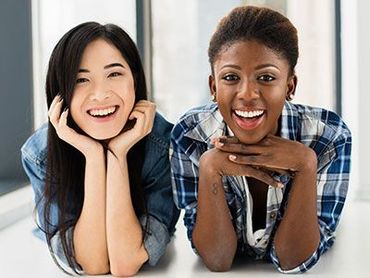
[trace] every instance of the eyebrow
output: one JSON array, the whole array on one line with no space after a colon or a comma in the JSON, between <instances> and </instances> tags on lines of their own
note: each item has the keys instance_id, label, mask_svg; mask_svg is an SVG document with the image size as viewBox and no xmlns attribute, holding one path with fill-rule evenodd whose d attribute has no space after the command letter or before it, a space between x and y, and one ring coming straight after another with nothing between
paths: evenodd
<instances>
[{"instance_id":1,"label":"eyebrow","mask_svg":"<svg viewBox=\"0 0 370 278\"><path fill-rule=\"evenodd\" d=\"M280 72L280 68L277 66L273 64L262 64L257 66L254 68L258 70L259 69L260 69L268 67L272 67L278 69Z\"/></svg>"},{"instance_id":2,"label":"eyebrow","mask_svg":"<svg viewBox=\"0 0 370 278\"><path fill-rule=\"evenodd\" d=\"M105 66L104 65L104 69L107 69L113 67L119 67L126 68L120 63L113 63L109 64Z\"/></svg>"},{"instance_id":3,"label":"eyebrow","mask_svg":"<svg viewBox=\"0 0 370 278\"><path fill-rule=\"evenodd\" d=\"M233 64L226 64L222 66L221 69L226 68L224 67L229 67L237 69L241 69L241 67L237 65Z\"/></svg>"},{"instance_id":4,"label":"eyebrow","mask_svg":"<svg viewBox=\"0 0 370 278\"><path fill-rule=\"evenodd\" d=\"M256 70L262 69L268 67L272 67L278 69L280 72L280 68L277 66L276 65L267 63L268 64L262 64L255 67ZM230 67L232 68L239 69L240 71L241 67L240 66L233 64L227 64L223 66L222 65L221 69L226 67Z\"/></svg>"},{"instance_id":5,"label":"eyebrow","mask_svg":"<svg viewBox=\"0 0 370 278\"><path fill-rule=\"evenodd\" d=\"M126 68L120 63L113 63L109 64L105 66L104 65L104 69L108 69L114 67L119 67ZM79 69L78 73L86 73L91 72L87 69L80 68L82 69Z\"/></svg>"}]
</instances>

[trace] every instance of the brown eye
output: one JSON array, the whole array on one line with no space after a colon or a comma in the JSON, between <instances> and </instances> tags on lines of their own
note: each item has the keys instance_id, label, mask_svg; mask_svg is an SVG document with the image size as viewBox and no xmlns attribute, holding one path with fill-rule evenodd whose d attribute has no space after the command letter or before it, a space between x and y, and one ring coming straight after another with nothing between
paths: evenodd
<instances>
[{"instance_id":1,"label":"brown eye","mask_svg":"<svg viewBox=\"0 0 370 278\"><path fill-rule=\"evenodd\" d=\"M259 80L265 82L270 82L276 79L272 76L270 75L261 75L263 76L259 76L258 79Z\"/></svg>"},{"instance_id":2,"label":"brown eye","mask_svg":"<svg viewBox=\"0 0 370 278\"><path fill-rule=\"evenodd\" d=\"M118 72L115 72L111 73L107 76L110 77L115 77L123 75L122 74Z\"/></svg>"},{"instance_id":3,"label":"brown eye","mask_svg":"<svg viewBox=\"0 0 370 278\"><path fill-rule=\"evenodd\" d=\"M79 78L76 80L76 84L78 84L83 83L88 81L88 79L86 78Z\"/></svg>"},{"instance_id":4,"label":"brown eye","mask_svg":"<svg viewBox=\"0 0 370 278\"><path fill-rule=\"evenodd\" d=\"M240 79L237 75L233 74L227 74L229 75L224 75L226 76L222 77L223 80L228 81L236 81Z\"/></svg>"}]
</instances>

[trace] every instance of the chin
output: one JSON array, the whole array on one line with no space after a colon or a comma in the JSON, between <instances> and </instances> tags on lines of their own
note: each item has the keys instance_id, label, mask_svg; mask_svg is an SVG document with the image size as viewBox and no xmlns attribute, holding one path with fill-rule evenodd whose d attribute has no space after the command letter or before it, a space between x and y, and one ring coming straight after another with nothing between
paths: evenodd
<instances>
[{"instance_id":1,"label":"chin","mask_svg":"<svg viewBox=\"0 0 370 278\"><path fill-rule=\"evenodd\" d=\"M98 141L104 140L108 140L113 138L117 136L120 132L121 131L116 131L114 132L93 132L87 133L89 136L96 140L100 140Z\"/></svg>"},{"instance_id":2,"label":"chin","mask_svg":"<svg viewBox=\"0 0 370 278\"><path fill-rule=\"evenodd\" d=\"M234 133L235 135L241 143L249 145L258 143L259 142L263 139L266 135L251 134L250 135Z\"/></svg>"}]
</instances>

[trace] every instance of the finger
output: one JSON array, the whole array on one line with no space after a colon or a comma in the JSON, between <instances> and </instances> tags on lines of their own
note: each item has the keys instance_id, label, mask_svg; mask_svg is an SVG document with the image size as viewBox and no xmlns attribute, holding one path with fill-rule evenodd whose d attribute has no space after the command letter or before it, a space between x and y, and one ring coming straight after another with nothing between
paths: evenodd
<instances>
[{"instance_id":1,"label":"finger","mask_svg":"<svg viewBox=\"0 0 370 278\"><path fill-rule=\"evenodd\" d=\"M144 110L140 110L146 116L143 118L144 124L143 129L143 133L146 135L150 133L152 129L155 115L155 106L146 106Z\"/></svg>"},{"instance_id":2,"label":"finger","mask_svg":"<svg viewBox=\"0 0 370 278\"><path fill-rule=\"evenodd\" d=\"M54 127L56 127L58 124L61 112L61 108L63 103L63 99L60 99L55 105L52 111L50 111L50 120Z\"/></svg>"},{"instance_id":3,"label":"finger","mask_svg":"<svg viewBox=\"0 0 370 278\"><path fill-rule=\"evenodd\" d=\"M143 126L142 128L143 134L147 135L147 134L151 132L154 120L155 114L155 106L151 105L147 106L136 107L135 106L134 111L142 113L144 115L140 121L143 121Z\"/></svg>"},{"instance_id":4,"label":"finger","mask_svg":"<svg viewBox=\"0 0 370 278\"><path fill-rule=\"evenodd\" d=\"M251 177L259 180L267 184L277 188L283 188L284 186L282 183L274 179L272 176L265 172L259 169L256 169L252 167L243 165L245 166L240 165L245 169L243 169L245 173L244 176Z\"/></svg>"},{"instance_id":5,"label":"finger","mask_svg":"<svg viewBox=\"0 0 370 278\"><path fill-rule=\"evenodd\" d=\"M48 117L50 117L50 112L53 111L54 108L57 102L59 102L61 98L60 95L56 95L53 100L48 111Z\"/></svg>"},{"instance_id":6,"label":"finger","mask_svg":"<svg viewBox=\"0 0 370 278\"><path fill-rule=\"evenodd\" d=\"M137 119L137 120L141 119L145 116L144 112L140 111L136 109L135 109L130 113L129 118L129 120Z\"/></svg>"},{"instance_id":7,"label":"finger","mask_svg":"<svg viewBox=\"0 0 370 278\"><path fill-rule=\"evenodd\" d=\"M145 126L146 132L147 134L151 132L153 125L154 120L156 111L156 107L155 104L151 103L146 109L144 113L145 113L146 117L145 118Z\"/></svg>"},{"instance_id":8,"label":"finger","mask_svg":"<svg viewBox=\"0 0 370 278\"><path fill-rule=\"evenodd\" d=\"M237 137L233 136L221 136L217 139L219 139L219 142L226 144L225 143L233 144L240 143L239 139Z\"/></svg>"},{"instance_id":9,"label":"finger","mask_svg":"<svg viewBox=\"0 0 370 278\"><path fill-rule=\"evenodd\" d=\"M290 176L294 176L294 172L291 171L291 170L278 167L268 164L271 162L271 158L269 156L263 155L250 155L246 156L242 155L230 154L229 156L229 160L235 163L245 165L250 165L257 169L261 168L267 170L271 172L276 172L280 174Z\"/></svg>"},{"instance_id":10,"label":"finger","mask_svg":"<svg viewBox=\"0 0 370 278\"><path fill-rule=\"evenodd\" d=\"M66 141L67 138L72 139L70 132L72 129L68 127L67 123L68 111L69 113L68 109L65 109L61 114L59 119L57 132L59 137L64 140Z\"/></svg>"},{"instance_id":11,"label":"finger","mask_svg":"<svg viewBox=\"0 0 370 278\"><path fill-rule=\"evenodd\" d=\"M215 147L222 151L227 152L239 154L246 154L250 155L252 154L256 155L261 154L266 151L265 147L258 145L248 145L241 143L234 143L229 141L225 141L221 142L216 140L215 143Z\"/></svg>"},{"instance_id":12,"label":"finger","mask_svg":"<svg viewBox=\"0 0 370 278\"><path fill-rule=\"evenodd\" d=\"M143 130L144 126L145 118L145 114L142 112L135 110L133 111L132 111L129 117L130 120L136 119L136 122L133 128L134 129L136 129Z\"/></svg>"},{"instance_id":13,"label":"finger","mask_svg":"<svg viewBox=\"0 0 370 278\"><path fill-rule=\"evenodd\" d=\"M59 126L67 126L67 118L69 111L69 109L65 109L61 114L59 121Z\"/></svg>"},{"instance_id":14,"label":"finger","mask_svg":"<svg viewBox=\"0 0 370 278\"><path fill-rule=\"evenodd\" d=\"M82 141L84 136L83 136L79 134L73 129L68 126L67 122L69 111L70 110L66 108L61 114L60 119L58 125L59 126L58 131L58 136L63 140L74 146L78 149Z\"/></svg>"},{"instance_id":15,"label":"finger","mask_svg":"<svg viewBox=\"0 0 370 278\"><path fill-rule=\"evenodd\" d=\"M271 172L275 172L281 174L281 175L285 175L290 177L294 177L295 175L295 171L290 170L286 169L279 168L273 167L264 166L263 168L264 168L269 171Z\"/></svg>"},{"instance_id":16,"label":"finger","mask_svg":"<svg viewBox=\"0 0 370 278\"><path fill-rule=\"evenodd\" d=\"M143 104L139 105L135 105L134 109L132 110L136 110L147 113L148 112L152 113L155 112L156 108L156 106L152 104Z\"/></svg>"},{"instance_id":17,"label":"finger","mask_svg":"<svg viewBox=\"0 0 370 278\"><path fill-rule=\"evenodd\" d=\"M138 101L135 105L136 106L156 106L155 103L152 102L147 100L142 100Z\"/></svg>"}]
</instances>

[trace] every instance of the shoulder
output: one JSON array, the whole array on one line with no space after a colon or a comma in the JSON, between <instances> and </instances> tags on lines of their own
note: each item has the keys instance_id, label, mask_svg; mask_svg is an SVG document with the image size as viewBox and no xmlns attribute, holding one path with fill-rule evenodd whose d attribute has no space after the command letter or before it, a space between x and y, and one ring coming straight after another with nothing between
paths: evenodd
<instances>
[{"instance_id":1,"label":"shoulder","mask_svg":"<svg viewBox=\"0 0 370 278\"><path fill-rule=\"evenodd\" d=\"M188 132L196 128L215 114L216 111L218 111L218 107L216 103L210 103L205 105L193 108L188 111L183 115L181 116L179 120L175 125L173 131L173 136L179 133L183 134Z\"/></svg>"},{"instance_id":2,"label":"shoulder","mask_svg":"<svg viewBox=\"0 0 370 278\"><path fill-rule=\"evenodd\" d=\"M340 116L334 112L326 109L304 105L294 104L293 103L292 107L297 113L300 122L301 128L301 134L310 133L317 136L324 137L327 139L334 139L338 137L351 137L351 133L348 127Z\"/></svg>"},{"instance_id":3,"label":"shoulder","mask_svg":"<svg viewBox=\"0 0 370 278\"><path fill-rule=\"evenodd\" d=\"M223 130L225 126L222 116L220 112L216 103L210 103L205 105L191 109L183 115L175 125L172 131L171 138L171 145L187 145L195 143L207 144L211 139L211 137L218 136L222 135Z\"/></svg>"},{"instance_id":4,"label":"shoulder","mask_svg":"<svg viewBox=\"0 0 370 278\"><path fill-rule=\"evenodd\" d=\"M21 148L22 158L27 160L37 165L41 165L41 166L45 165L47 156L47 143L48 129L48 125L49 124L45 123L30 136Z\"/></svg>"},{"instance_id":5,"label":"shoulder","mask_svg":"<svg viewBox=\"0 0 370 278\"><path fill-rule=\"evenodd\" d=\"M333 162L336 158L343 159L349 159L351 151L352 137L350 130L343 120L339 115L332 111L321 108L294 104L291 108L295 110L294 114L298 117L299 140L304 144L312 148L317 155L319 164L319 169Z\"/></svg>"}]
</instances>

